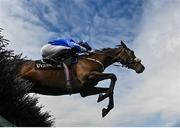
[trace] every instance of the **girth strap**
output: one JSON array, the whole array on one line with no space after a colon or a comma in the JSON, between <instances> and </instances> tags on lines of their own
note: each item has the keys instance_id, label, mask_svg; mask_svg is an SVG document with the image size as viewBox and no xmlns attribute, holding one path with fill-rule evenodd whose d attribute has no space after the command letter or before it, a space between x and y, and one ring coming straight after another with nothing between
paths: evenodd
<instances>
[{"instance_id":1,"label":"girth strap","mask_svg":"<svg viewBox=\"0 0 180 128\"><path fill-rule=\"evenodd\" d=\"M64 72L65 76L67 89L69 93L70 96L72 93L72 86L70 80L71 82L70 77L70 72L66 64L64 63L62 63L64 68Z\"/></svg>"}]
</instances>

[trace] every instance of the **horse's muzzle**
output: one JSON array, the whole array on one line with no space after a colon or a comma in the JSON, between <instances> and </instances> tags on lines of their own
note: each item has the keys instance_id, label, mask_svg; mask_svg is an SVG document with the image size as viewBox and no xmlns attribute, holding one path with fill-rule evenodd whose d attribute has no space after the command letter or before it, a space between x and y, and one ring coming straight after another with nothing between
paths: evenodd
<instances>
[{"instance_id":1,"label":"horse's muzzle","mask_svg":"<svg viewBox=\"0 0 180 128\"><path fill-rule=\"evenodd\" d=\"M135 73L142 73L145 69L146 68L142 65L140 65L140 67L139 65L135 71L137 72Z\"/></svg>"}]
</instances>

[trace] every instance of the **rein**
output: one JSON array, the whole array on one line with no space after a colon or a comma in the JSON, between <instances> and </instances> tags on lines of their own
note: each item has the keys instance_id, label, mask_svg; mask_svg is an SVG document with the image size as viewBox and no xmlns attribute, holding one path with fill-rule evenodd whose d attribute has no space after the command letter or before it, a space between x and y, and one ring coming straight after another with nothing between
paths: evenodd
<instances>
[{"instance_id":1,"label":"rein","mask_svg":"<svg viewBox=\"0 0 180 128\"><path fill-rule=\"evenodd\" d=\"M118 62L120 64L114 64L114 66L117 66L129 68L126 64L129 64L133 62L132 61L128 61L128 63L127 61L125 65L125 63L121 62L122 63ZM105 52L101 51L99 52L95 52L95 53L104 55L112 59L113 61L114 57L110 55L107 55ZM124 50L121 49L120 53L122 57L123 55L125 54L121 52Z\"/></svg>"}]
</instances>

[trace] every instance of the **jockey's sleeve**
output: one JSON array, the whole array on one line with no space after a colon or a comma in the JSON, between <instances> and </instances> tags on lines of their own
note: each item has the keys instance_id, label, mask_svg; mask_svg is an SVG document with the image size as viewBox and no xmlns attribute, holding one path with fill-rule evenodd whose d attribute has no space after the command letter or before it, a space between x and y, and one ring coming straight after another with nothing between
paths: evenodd
<instances>
[{"instance_id":1,"label":"jockey's sleeve","mask_svg":"<svg viewBox=\"0 0 180 128\"><path fill-rule=\"evenodd\" d=\"M75 48L77 51L78 52L80 53L85 51L84 48L83 48L78 44L73 41L69 40L68 43L68 44L71 48Z\"/></svg>"},{"instance_id":2,"label":"jockey's sleeve","mask_svg":"<svg viewBox=\"0 0 180 128\"><path fill-rule=\"evenodd\" d=\"M55 45L56 45L59 46L57 45L64 46L68 47L68 45L66 42L68 41L65 39L54 39L56 40L49 41L48 44Z\"/></svg>"}]
</instances>

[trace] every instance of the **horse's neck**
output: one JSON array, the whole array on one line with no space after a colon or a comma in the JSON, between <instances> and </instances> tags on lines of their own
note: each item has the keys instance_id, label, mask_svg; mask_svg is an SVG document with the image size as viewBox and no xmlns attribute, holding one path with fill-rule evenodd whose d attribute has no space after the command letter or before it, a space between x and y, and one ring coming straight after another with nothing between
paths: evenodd
<instances>
[{"instance_id":1,"label":"horse's neck","mask_svg":"<svg viewBox=\"0 0 180 128\"><path fill-rule=\"evenodd\" d=\"M106 68L114 63L115 63L114 56L115 58L115 49L109 49L108 51L104 51L97 53L91 57L98 60L104 65L104 68Z\"/></svg>"}]
</instances>

